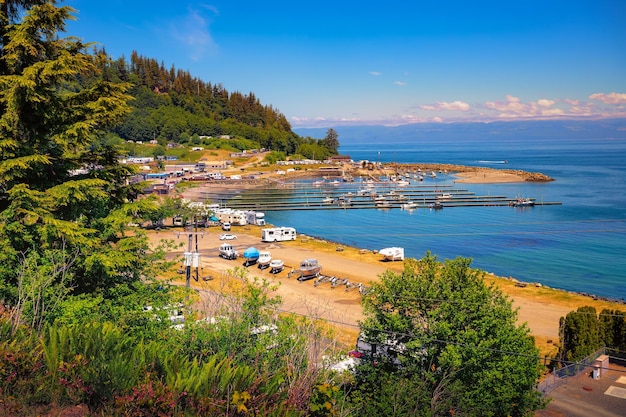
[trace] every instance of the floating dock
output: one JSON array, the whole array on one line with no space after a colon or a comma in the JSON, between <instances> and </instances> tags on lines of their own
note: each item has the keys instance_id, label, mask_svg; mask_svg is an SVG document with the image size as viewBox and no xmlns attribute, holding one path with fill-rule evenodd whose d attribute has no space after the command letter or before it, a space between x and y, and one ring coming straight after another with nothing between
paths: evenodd
<instances>
[{"instance_id":1,"label":"floating dock","mask_svg":"<svg viewBox=\"0 0 626 417\"><path fill-rule=\"evenodd\" d=\"M399 186L391 182L381 182L366 186L360 182L327 183L321 186L311 182L298 182L296 183L282 183L267 187L243 190L235 193L225 190L215 189L204 192L202 196L205 200L222 203L233 209L263 211L306 210L384 209L406 209L406 203L412 203L412 209L431 208L438 202L439 208L446 207L514 206L518 199L500 195L477 195L465 189L457 188L453 185L431 185L419 183L414 185ZM552 205L560 205L560 202L552 202L538 201L534 198L528 198L535 206Z\"/></svg>"}]
</instances>

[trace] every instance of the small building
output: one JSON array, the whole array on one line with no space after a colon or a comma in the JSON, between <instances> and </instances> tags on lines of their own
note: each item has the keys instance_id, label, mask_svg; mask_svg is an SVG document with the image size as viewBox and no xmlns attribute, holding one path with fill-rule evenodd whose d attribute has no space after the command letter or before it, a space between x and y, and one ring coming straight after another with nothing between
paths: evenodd
<instances>
[{"instance_id":1,"label":"small building","mask_svg":"<svg viewBox=\"0 0 626 417\"><path fill-rule=\"evenodd\" d=\"M155 184L151 186L151 191L153 194L162 195L168 195L170 191L170 186L166 184Z\"/></svg>"},{"instance_id":2,"label":"small building","mask_svg":"<svg viewBox=\"0 0 626 417\"><path fill-rule=\"evenodd\" d=\"M609 355L600 355L593 363L593 379L599 379L607 373L609 369Z\"/></svg>"},{"instance_id":3,"label":"small building","mask_svg":"<svg viewBox=\"0 0 626 417\"><path fill-rule=\"evenodd\" d=\"M330 163L341 164L349 164L352 162L350 156L346 155L331 155L328 159Z\"/></svg>"}]
</instances>

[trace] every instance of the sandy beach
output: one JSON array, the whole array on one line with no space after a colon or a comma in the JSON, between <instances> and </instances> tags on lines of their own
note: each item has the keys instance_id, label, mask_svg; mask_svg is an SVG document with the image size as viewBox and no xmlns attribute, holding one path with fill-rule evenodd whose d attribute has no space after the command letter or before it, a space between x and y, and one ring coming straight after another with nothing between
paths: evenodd
<instances>
[{"instance_id":1,"label":"sandy beach","mask_svg":"<svg viewBox=\"0 0 626 417\"><path fill-rule=\"evenodd\" d=\"M247 268L249 276L256 276L279 284L276 294L283 299L282 311L323 318L337 325L347 337L356 339L358 322L362 317L360 302L361 295L355 285L347 290L345 285L332 288L328 281L314 285L314 280L302 282L288 277L288 272L306 258L316 258L323 267L322 274L344 279L353 284L367 285L378 280L380 275L387 270L402 271L402 261L384 262L381 255L358 248L342 247L334 243L300 235L296 241L272 243L261 243L261 226L234 226L231 233L236 234L238 239L231 241L240 254L250 246L271 252L273 258L283 260L286 266L284 272L273 275L267 270L260 270L254 265ZM603 308L624 309L624 305L574 293L549 288L533 283L519 283L512 277L497 277L487 272L485 280L496 284L511 300L519 315L519 323L526 323L536 340L537 345L545 355L554 354L557 350L559 331L559 319L580 306L594 306L599 313ZM191 280L192 286L202 292L216 290L224 286L224 280L230 279L228 272L237 267L243 267L243 259L229 260L218 257L219 237L223 232L219 227L211 227L197 240L201 259L200 280ZM425 169L443 169L456 175L455 182L482 183L495 183L552 180L540 174L488 168L429 165ZM158 232L150 232L150 238L155 243L161 238L178 239L182 245L179 251L172 252L171 256L181 258L187 242L183 235L177 236L183 229L166 229ZM182 191L182 197L193 201L203 194L203 186L195 185ZM240 184L230 181L222 184L212 183L210 187L255 187L249 181ZM257 181L271 180L277 176L274 171L267 171L257 177ZM394 167L374 173L354 171L353 175L380 175L399 168ZM179 283L184 283L186 277L178 275L173 278ZM251 166L250 162L232 168L242 172L242 167ZM293 175L304 175L303 171Z\"/></svg>"},{"instance_id":2,"label":"sandy beach","mask_svg":"<svg viewBox=\"0 0 626 417\"><path fill-rule=\"evenodd\" d=\"M202 230L203 234L198 237L198 250L201 255L201 267L198 271L199 280L190 279L191 286L200 291L219 291L232 279L228 273L238 267L247 269L249 277L263 278L278 285L275 295L280 296L283 302L282 311L325 319L339 327L347 340L356 339L358 323L362 316L358 283L368 286L387 270L402 271L403 261L385 262L379 254L357 248L344 247L337 244L300 235L296 241L267 243L261 242L261 226L234 226L231 232L237 236L236 240L230 241L240 254L249 247L270 251L273 259L282 259L285 264L285 271L271 275L268 269L261 270L255 265L244 267L244 259L228 260L218 257L218 248L222 242L218 238L223 232L218 226ZM528 283L523 286L513 279L497 277L487 273L486 282L493 282L508 296L519 313L519 323L526 323L536 340L537 345L545 355L556 353L559 331L559 319L580 306L594 305L598 312L604 308L624 308L620 304L594 299L590 297ZM349 288L342 284L332 288L328 281L315 286L315 279L302 282L288 276L288 272L306 258L316 258L322 266L324 275L342 278L355 285ZM187 249L187 237L182 229L168 229L148 234L154 244L161 239L179 240L180 248L170 254L173 258L182 259L183 252ZM185 282L185 276L177 273L173 279L182 286Z\"/></svg>"}]
</instances>

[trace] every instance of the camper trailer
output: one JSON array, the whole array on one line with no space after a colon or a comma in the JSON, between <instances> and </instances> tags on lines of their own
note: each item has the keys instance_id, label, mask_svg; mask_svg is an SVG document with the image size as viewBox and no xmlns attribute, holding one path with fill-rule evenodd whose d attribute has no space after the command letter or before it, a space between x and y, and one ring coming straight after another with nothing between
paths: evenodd
<instances>
[{"instance_id":1,"label":"camper trailer","mask_svg":"<svg viewBox=\"0 0 626 417\"><path fill-rule=\"evenodd\" d=\"M296 240L296 232L295 228L289 227L278 227L274 228L268 228L262 229L262 236L261 238L263 242L270 242L283 241Z\"/></svg>"}]
</instances>

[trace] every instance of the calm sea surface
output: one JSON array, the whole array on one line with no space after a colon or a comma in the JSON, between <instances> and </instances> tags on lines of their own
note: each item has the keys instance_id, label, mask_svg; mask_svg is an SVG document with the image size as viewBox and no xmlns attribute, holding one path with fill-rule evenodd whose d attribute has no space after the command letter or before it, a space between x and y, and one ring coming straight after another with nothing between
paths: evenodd
<instances>
[{"instance_id":1,"label":"calm sea surface","mask_svg":"<svg viewBox=\"0 0 626 417\"><path fill-rule=\"evenodd\" d=\"M508 207L450 207L437 211L422 209L411 211L399 210L321 210L266 212L266 220L274 225L295 227L299 233L318 237L360 248L375 250L391 246L405 247L405 256L419 258L429 250L443 260L460 256L472 258L473 266L503 276L510 276L526 282L539 282L547 286L618 299L626 299L626 140L603 140L550 141L507 141L496 143L399 143L344 145L339 151L355 160L407 163L433 162L494 167L544 173L554 178L555 182L536 184L526 183L504 184L454 184L455 188L465 189L479 195L495 195L533 197L538 201L562 202L562 205L538 206L523 209ZM453 184L454 176L439 174L437 179L425 178L424 183Z\"/></svg>"}]
</instances>

